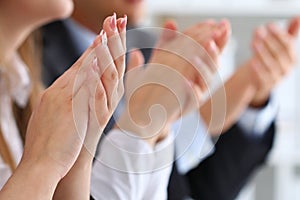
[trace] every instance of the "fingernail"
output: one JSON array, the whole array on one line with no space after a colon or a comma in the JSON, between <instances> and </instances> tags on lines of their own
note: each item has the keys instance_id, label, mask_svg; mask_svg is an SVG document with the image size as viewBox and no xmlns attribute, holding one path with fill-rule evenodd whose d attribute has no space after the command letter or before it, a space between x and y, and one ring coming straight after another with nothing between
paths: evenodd
<instances>
[{"instance_id":1,"label":"fingernail","mask_svg":"<svg viewBox=\"0 0 300 200\"><path fill-rule=\"evenodd\" d=\"M103 29L102 29L99 34L101 36L102 36L104 32Z\"/></svg>"},{"instance_id":2,"label":"fingernail","mask_svg":"<svg viewBox=\"0 0 300 200\"><path fill-rule=\"evenodd\" d=\"M122 18L121 17L120 28L122 31L126 29L127 21L127 15L123 15L125 16Z\"/></svg>"},{"instance_id":3,"label":"fingernail","mask_svg":"<svg viewBox=\"0 0 300 200\"><path fill-rule=\"evenodd\" d=\"M116 14L115 12L111 18L110 25L112 30L115 30L116 28Z\"/></svg>"}]
</instances>

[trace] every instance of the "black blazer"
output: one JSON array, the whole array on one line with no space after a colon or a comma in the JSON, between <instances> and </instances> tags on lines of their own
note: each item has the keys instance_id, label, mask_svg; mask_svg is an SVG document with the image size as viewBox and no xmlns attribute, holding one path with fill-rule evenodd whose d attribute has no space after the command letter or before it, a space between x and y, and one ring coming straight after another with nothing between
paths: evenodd
<instances>
[{"instance_id":1,"label":"black blazer","mask_svg":"<svg viewBox=\"0 0 300 200\"><path fill-rule=\"evenodd\" d=\"M250 136L244 133L242 129L235 125L228 131L221 136L215 146L215 152L203 161L196 167L184 176L177 175L177 172L173 172L173 176L171 176L169 187L168 189L169 199L176 200L182 199L189 194L195 199L206 200L232 200L236 198L243 187L256 170L264 163L268 154L272 147L275 133L275 125L274 122L262 137ZM178 181L185 184L182 186L178 187Z\"/></svg>"},{"instance_id":2,"label":"black blazer","mask_svg":"<svg viewBox=\"0 0 300 200\"><path fill-rule=\"evenodd\" d=\"M256 169L263 163L272 147L275 130L274 124L272 124L265 134L260 138L250 136L245 133L239 127L235 125L228 131L221 136L216 144L215 152L209 157L202 162L194 169L188 172L186 176L182 176L177 173L176 167L174 164L168 189L169 199L183 199L188 196L198 199L209 200L226 200L234 199ZM67 28L64 21L58 21L43 27L42 31L44 42L43 62L44 66L42 71L45 85L49 85L77 60L82 53L75 45L80 39L72 38ZM128 48L136 47L136 48L152 46L155 41L155 37L148 33L141 31L138 35L128 34L127 39ZM147 61L152 51L148 48L144 48L142 51ZM111 120L106 130L109 131L114 122ZM148 44L141 44L146 42Z\"/></svg>"}]
</instances>

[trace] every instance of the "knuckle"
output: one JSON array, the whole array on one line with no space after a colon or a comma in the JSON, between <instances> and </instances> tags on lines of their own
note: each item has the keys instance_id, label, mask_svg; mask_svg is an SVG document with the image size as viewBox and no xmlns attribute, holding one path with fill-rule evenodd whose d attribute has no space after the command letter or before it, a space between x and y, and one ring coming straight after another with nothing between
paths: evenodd
<instances>
[{"instance_id":1,"label":"knuckle","mask_svg":"<svg viewBox=\"0 0 300 200\"><path fill-rule=\"evenodd\" d=\"M113 83L117 82L118 77L118 73L114 68L112 71L111 69L107 75L108 77L107 76L108 80L115 82Z\"/></svg>"},{"instance_id":2,"label":"knuckle","mask_svg":"<svg viewBox=\"0 0 300 200\"><path fill-rule=\"evenodd\" d=\"M49 101L52 96L51 93L51 89L46 89L48 90L45 90L40 99L41 104L42 103L46 103L45 102Z\"/></svg>"},{"instance_id":3,"label":"knuckle","mask_svg":"<svg viewBox=\"0 0 300 200\"><path fill-rule=\"evenodd\" d=\"M98 89L95 95L96 100L104 100L106 96L105 91L103 88L99 88L101 89Z\"/></svg>"}]
</instances>

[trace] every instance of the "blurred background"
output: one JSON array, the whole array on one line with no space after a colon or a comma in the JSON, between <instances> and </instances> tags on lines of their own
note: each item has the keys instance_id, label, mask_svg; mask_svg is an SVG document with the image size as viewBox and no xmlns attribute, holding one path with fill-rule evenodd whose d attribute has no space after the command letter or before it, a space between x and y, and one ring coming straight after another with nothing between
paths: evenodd
<instances>
[{"instance_id":1,"label":"blurred background","mask_svg":"<svg viewBox=\"0 0 300 200\"><path fill-rule=\"evenodd\" d=\"M271 21L275 21L281 26L285 26L286 20L294 16L300 15L300 0L254 0L250 1L232 0L191 0L187 1L181 0L148 0L147 25L161 26L166 19L175 19L180 30L191 25L200 20L210 18L219 19L226 18L230 20L233 31L231 40L224 53L221 60L221 74L225 80L235 69L241 62L246 60L250 54L250 41L254 28L261 24L264 24ZM300 102L300 61L297 66L291 74L279 85L278 85L274 94L279 103L279 113L277 121L278 132L276 136L274 147L265 166L258 170L240 194L237 200L273 200L300 199L300 106L298 105ZM298 60L300 60L300 42L298 39L297 46Z\"/></svg>"}]
</instances>

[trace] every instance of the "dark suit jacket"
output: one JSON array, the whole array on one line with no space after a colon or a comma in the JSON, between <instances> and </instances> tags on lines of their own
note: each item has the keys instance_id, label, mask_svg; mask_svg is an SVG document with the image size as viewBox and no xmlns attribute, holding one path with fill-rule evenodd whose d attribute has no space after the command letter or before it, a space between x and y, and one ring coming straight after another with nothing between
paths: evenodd
<instances>
[{"instance_id":1,"label":"dark suit jacket","mask_svg":"<svg viewBox=\"0 0 300 200\"><path fill-rule=\"evenodd\" d=\"M176 174L178 172L173 172L173 176L171 176L169 187L169 199L176 200L182 199L189 193L194 199L207 200L232 200L236 198L240 191L247 182L251 176L264 162L273 144L275 130L275 126L274 122L264 135L260 138L250 136L244 133L242 129L235 125L228 131L221 136L215 146L215 152L203 161L196 167L192 170L188 172L186 176L180 176ZM186 184L180 184L182 189L178 194L178 179Z\"/></svg>"},{"instance_id":2,"label":"dark suit jacket","mask_svg":"<svg viewBox=\"0 0 300 200\"><path fill-rule=\"evenodd\" d=\"M220 137L216 145L215 152L198 165L195 169L191 170L186 176L182 176L177 173L176 167L174 164L168 190L169 199L182 199L187 196L191 196L197 199L212 200L220 200L234 199L249 178L257 168L263 163L272 147L275 130L274 124L273 124L261 138L251 137L245 133L238 126L234 126L228 131ZM72 38L69 31L65 26L64 21L60 21L48 25L43 28L44 45L43 62L44 60L43 76L45 84L48 85L58 77L70 66L75 62L82 52L78 50L74 44L80 40L80 38ZM151 46L154 42L154 37L145 32L141 31L138 35L132 34L128 34L127 39L128 48L136 47L136 48ZM150 56L151 48L144 48L143 51L147 61ZM111 129L113 121L111 121L106 131Z\"/></svg>"}]
</instances>

